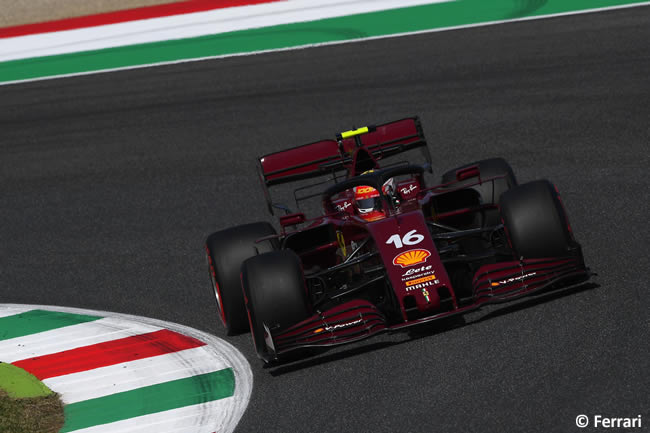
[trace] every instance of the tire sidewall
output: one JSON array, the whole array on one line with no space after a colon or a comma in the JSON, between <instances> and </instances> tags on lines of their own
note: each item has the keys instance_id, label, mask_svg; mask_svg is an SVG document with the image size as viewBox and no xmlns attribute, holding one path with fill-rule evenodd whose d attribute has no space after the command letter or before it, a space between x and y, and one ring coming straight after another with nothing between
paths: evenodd
<instances>
[{"instance_id":1,"label":"tire sidewall","mask_svg":"<svg viewBox=\"0 0 650 433\"><path fill-rule=\"evenodd\" d=\"M552 183L546 180L538 180L521 185L502 195L499 206L504 225L511 247L518 258L537 258L560 257L568 255L569 251L573 242L565 212L556 189Z\"/></svg>"},{"instance_id":2,"label":"tire sidewall","mask_svg":"<svg viewBox=\"0 0 650 433\"><path fill-rule=\"evenodd\" d=\"M240 273L242 264L245 260L258 254L264 253L278 249L278 240L274 239L255 243L258 239L277 234L275 230L268 222L260 222L235 227L214 233L206 239L206 250L211 268L212 287L222 320L226 326L228 335L234 335L247 332L249 328L244 299L241 289Z\"/></svg>"},{"instance_id":3,"label":"tire sidewall","mask_svg":"<svg viewBox=\"0 0 650 433\"><path fill-rule=\"evenodd\" d=\"M264 337L265 330L264 325L270 326L273 331L283 330L301 321L308 317L309 312L302 268L299 257L292 250L281 250L260 255L246 260L242 266L241 282L246 304L252 337L258 354L261 358L267 360L270 355Z\"/></svg>"}]
</instances>

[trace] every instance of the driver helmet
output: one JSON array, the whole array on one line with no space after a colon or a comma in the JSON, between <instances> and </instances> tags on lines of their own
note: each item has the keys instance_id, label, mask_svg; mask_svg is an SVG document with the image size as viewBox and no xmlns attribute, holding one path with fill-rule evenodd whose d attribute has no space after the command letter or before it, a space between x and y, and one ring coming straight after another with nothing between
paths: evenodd
<instances>
[{"instance_id":1,"label":"driver helmet","mask_svg":"<svg viewBox=\"0 0 650 433\"><path fill-rule=\"evenodd\" d=\"M365 185L354 187L355 203L359 214L365 221L375 221L385 217L382 207L380 193L373 187ZM394 184L393 177L384 183L382 187L384 194L392 195L394 191Z\"/></svg>"}]
</instances>

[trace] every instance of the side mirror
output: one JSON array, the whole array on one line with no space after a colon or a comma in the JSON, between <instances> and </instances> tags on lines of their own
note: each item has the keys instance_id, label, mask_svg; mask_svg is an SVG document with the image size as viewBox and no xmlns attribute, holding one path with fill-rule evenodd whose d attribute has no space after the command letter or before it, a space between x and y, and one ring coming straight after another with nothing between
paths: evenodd
<instances>
[{"instance_id":1,"label":"side mirror","mask_svg":"<svg viewBox=\"0 0 650 433\"><path fill-rule=\"evenodd\" d=\"M480 171L478 165L473 165L456 171L456 180L461 181L470 178L477 177L479 178L479 182L481 182L480 175Z\"/></svg>"},{"instance_id":2,"label":"side mirror","mask_svg":"<svg viewBox=\"0 0 650 433\"><path fill-rule=\"evenodd\" d=\"M281 226L284 227L297 225L303 223L306 219L304 213L292 213L280 217L279 221Z\"/></svg>"}]
</instances>

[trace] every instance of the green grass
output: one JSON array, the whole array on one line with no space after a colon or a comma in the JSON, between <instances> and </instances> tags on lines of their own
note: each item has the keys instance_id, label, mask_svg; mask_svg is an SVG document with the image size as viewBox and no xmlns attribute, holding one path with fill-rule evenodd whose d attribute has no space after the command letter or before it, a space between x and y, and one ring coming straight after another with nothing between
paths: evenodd
<instances>
[{"instance_id":1,"label":"green grass","mask_svg":"<svg viewBox=\"0 0 650 433\"><path fill-rule=\"evenodd\" d=\"M45 397L53 393L37 378L28 372L11 364L0 362L0 389L4 390L10 397L17 398Z\"/></svg>"},{"instance_id":2,"label":"green grass","mask_svg":"<svg viewBox=\"0 0 650 433\"><path fill-rule=\"evenodd\" d=\"M54 393L43 397L21 398L11 398L5 390L0 389L0 432L5 433L55 433L60 430L64 422L63 405L58 395Z\"/></svg>"},{"instance_id":3,"label":"green grass","mask_svg":"<svg viewBox=\"0 0 650 433\"><path fill-rule=\"evenodd\" d=\"M64 412L62 403L58 395L54 393L37 378L26 371L10 364L0 362L0 433L58 433L64 423Z\"/></svg>"}]
</instances>

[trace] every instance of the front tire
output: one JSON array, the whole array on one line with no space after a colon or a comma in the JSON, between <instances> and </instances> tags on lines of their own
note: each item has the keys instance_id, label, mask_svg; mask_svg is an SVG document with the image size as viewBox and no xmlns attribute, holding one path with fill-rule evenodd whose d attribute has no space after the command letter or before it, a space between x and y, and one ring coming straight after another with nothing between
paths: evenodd
<instances>
[{"instance_id":1,"label":"front tire","mask_svg":"<svg viewBox=\"0 0 650 433\"><path fill-rule=\"evenodd\" d=\"M248 322L240 280L240 272L242 264L245 260L256 255L272 251L279 248L277 238L255 243L255 241L264 237L276 235L275 229L268 222L259 222L239 226L220 231L212 234L207 238L205 246L212 285L220 318L227 330L227 335L234 335L249 331Z\"/></svg>"},{"instance_id":2,"label":"front tire","mask_svg":"<svg viewBox=\"0 0 650 433\"><path fill-rule=\"evenodd\" d=\"M501 197L499 205L505 228L512 247L518 257L529 258L538 258L561 257L570 255L570 249L575 243L570 232L568 220L555 187L548 180L538 180L521 185L506 192Z\"/></svg>"},{"instance_id":3,"label":"front tire","mask_svg":"<svg viewBox=\"0 0 650 433\"><path fill-rule=\"evenodd\" d=\"M245 261L242 267L241 284L245 296L251 332L258 356L266 362L270 362L274 355L267 345L265 338L266 331L265 327L274 331L283 330L309 317L307 298L302 267L299 257L292 250L281 250L253 257Z\"/></svg>"}]
</instances>

